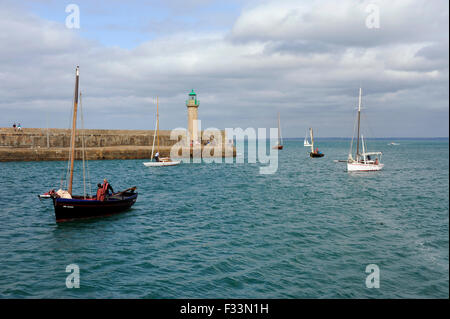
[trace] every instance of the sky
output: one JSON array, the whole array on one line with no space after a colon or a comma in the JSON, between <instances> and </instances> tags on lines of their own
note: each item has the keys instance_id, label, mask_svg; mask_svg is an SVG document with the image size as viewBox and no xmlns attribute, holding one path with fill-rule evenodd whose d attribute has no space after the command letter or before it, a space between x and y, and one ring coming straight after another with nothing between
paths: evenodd
<instances>
[{"instance_id":1,"label":"sky","mask_svg":"<svg viewBox=\"0 0 450 319\"><path fill-rule=\"evenodd\" d=\"M155 1L27 0L0 0L0 127L7 127L20 122L23 127L48 127L69 128L74 87L75 66L80 65L80 86L85 127L103 129L153 129L158 95L161 129L187 128L187 110L185 104L189 92L194 89L200 101L199 114L203 128L244 128L276 127L279 111L283 136L304 138L307 127L314 127L315 137L350 137L353 133L359 86L363 89L363 126L368 137L449 137L449 2L445 0L309 0L228 1L192 0ZM69 28L65 21L74 12L65 12L69 3L79 7L79 28Z\"/></svg>"}]
</instances>

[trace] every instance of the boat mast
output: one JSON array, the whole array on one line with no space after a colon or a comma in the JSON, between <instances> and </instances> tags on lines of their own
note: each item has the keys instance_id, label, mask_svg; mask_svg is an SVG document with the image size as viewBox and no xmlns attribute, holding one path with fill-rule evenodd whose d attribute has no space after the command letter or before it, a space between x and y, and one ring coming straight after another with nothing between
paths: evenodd
<instances>
[{"instance_id":1,"label":"boat mast","mask_svg":"<svg viewBox=\"0 0 450 319\"><path fill-rule=\"evenodd\" d=\"M160 142L159 137L159 117L158 100L158 96L157 98L157 152L159 153Z\"/></svg>"},{"instance_id":2,"label":"boat mast","mask_svg":"<svg viewBox=\"0 0 450 319\"><path fill-rule=\"evenodd\" d=\"M362 88L360 88L359 93L358 111L358 121L357 138L357 144L356 157L357 162L359 159L360 154L359 154L360 136L360 118L361 108L361 104Z\"/></svg>"},{"instance_id":3,"label":"boat mast","mask_svg":"<svg viewBox=\"0 0 450 319\"><path fill-rule=\"evenodd\" d=\"M154 134L153 138L152 151L150 159L152 160L153 159L154 149L156 137L156 132L157 124L155 120Z\"/></svg>"},{"instance_id":4,"label":"boat mast","mask_svg":"<svg viewBox=\"0 0 450 319\"><path fill-rule=\"evenodd\" d=\"M46 112L46 116L47 132L46 130L47 136L47 148L51 147L50 146L49 137L49 122L48 115L48 111Z\"/></svg>"},{"instance_id":5,"label":"boat mast","mask_svg":"<svg viewBox=\"0 0 450 319\"><path fill-rule=\"evenodd\" d=\"M365 153L366 151L365 147L364 138L362 134L361 136L361 140L363 155L363 160L365 164L366 162L366 157Z\"/></svg>"},{"instance_id":6,"label":"boat mast","mask_svg":"<svg viewBox=\"0 0 450 319\"><path fill-rule=\"evenodd\" d=\"M68 188L68 192L71 196L72 194L73 172L74 164L75 147L76 127L77 112L78 98L79 75L79 66L77 66L76 69L75 95L74 102L73 121L72 125L71 144L70 168L70 176Z\"/></svg>"},{"instance_id":7,"label":"boat mast","mask_svg":"<svg viewBox=\"0 0 450 319\"><path fill-rule=\"evenodd\" d=\"M311 146L311 152L314 152L314 141L313 134L313 130L312 128L308 129L310 130Z\"/></svg>"},{"instance_id":8,"label":"boat mast","mask_svg":"<svg viewBox=\"0 0 450 319\"><path fill-rule=\"evenodd\" d=\"M281 145L281 139L280 124L280 112L278 112L278 145Z\"/></svg>"}]
</instances>

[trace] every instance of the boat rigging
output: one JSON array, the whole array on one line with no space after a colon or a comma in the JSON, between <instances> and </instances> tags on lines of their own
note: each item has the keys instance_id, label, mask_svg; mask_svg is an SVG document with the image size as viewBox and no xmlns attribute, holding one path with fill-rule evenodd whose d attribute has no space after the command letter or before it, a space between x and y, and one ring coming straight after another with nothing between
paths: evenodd
<instances>
[{"instance_id":1,"label":"boat rigging","mask_svg":"<svg viewBox=\"0 0 450 319\"><path fill-rule=\"evenodd\" d=\"M40 198L51 198L53 202L56 222L59 222L82 218L86 218L110 215L124 211L128 209L136 202L138 194L135 186L119 192L110 194L108 192L108 184L106 178L101 189L97 190L97 195L93 196L86 193L84 165L85 154L84 141L84 135L82 139L83 175L84 191L84 195L73 195L73 186L75 149L77 130L76 126L79 94L79 68L77 65L76 70L75 89L73 111L71 139L69 161L69 178L67 191L60 188L57 192L53 189L46 193L38 196ZM81 93L80 95L80 103L81 101Z\"/></svg>"}]
</instances>

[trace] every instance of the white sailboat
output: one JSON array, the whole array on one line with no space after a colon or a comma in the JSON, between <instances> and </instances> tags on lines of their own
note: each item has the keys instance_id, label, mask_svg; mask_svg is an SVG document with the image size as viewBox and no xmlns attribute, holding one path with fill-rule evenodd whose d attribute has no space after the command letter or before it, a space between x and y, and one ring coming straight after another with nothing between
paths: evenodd
<instances>
[{"instance_id":1,"label":"white sailboat","mask_svg":"<svg viewBox=\"0 0 450 319\"><path fill-rule=\"evenodd\" d=\"M158 99L157 97L157 102L156 127L156 128L157 151L155 157L155 161L153 161L154 155L153 157L154 152L155 140L155 134L154 136L152 148L151 159L152 161L142 163L147 167L156 167L169 166L173 166L177 165L181 163L181 161L174 161L169 157L160 157L159 154L160 149L159 132L159 110Z\"/></svg>"},{"instance_id":2,"label":"white sailboat","mask_svg":"<svg viewBox=\"0 0 450 319\"><path fill-rule=\"evenodd\" d=\"M312 145L310 141L309 141L307 137L307 133L306 131L304 142L304 146L307 147L311 147Z\"/></svg>"},{"instance_id":3,"label":"white sailboat","mask_svg":"<svg viewBox=\"0 0 450 319\"><path fill-rule=\"evenodd\" d=\"M272 148L275 149L282 150L283 148L283 142L281 134L280 121L280 115L278 111L278 140L277 145L276 145Z\"/></svg>"},{"instance_id":4,"label":"white sailboat","mask_svg":"<svg viewBox=\"0 0 450 319\"><path fill-rule=\"evenodd\" d=\"M355 158L352 157L353 138L352 139L350 150L348 157L347 164L347 171L350 172L373 171L378 171L382 169L385 164L381 164L382 152L368 152L367 147L364 141L364 137L360 133L360 118L361 110L362 90L360 87L359 94L358 112L357 123L357 145L356 149ZM362 147L362 152L360 152L360 143Z\"/></svg>"}]
</instances>

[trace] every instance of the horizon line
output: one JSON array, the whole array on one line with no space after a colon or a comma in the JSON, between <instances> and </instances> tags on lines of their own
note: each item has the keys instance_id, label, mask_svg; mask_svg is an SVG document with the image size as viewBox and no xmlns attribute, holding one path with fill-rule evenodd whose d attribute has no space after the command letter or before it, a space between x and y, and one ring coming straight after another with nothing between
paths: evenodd
<instances>
[{"instance_id":1,"label":"horizon line","mask_svg":"<svg viewBox=\"0 0 450 319\"><path fill-rule=\"evenodd\" d=\"M366 139L449 139L449 136L430 136L426 137L408 136L389 136L385 137L366 137ZM115 129L93 128L78 128L78 130L103 130L136 131L155 131L150 129ZM315 137L315 139L350 139L354 136L325 136L323 137ZM56 129L71 130L71 128L60 128L54 127L50 128L40 127L29 127L23 128L21 129L40 129L47 130ZM283 137L283 139L304 139L304 137L300 136L294 137ZM9 126L7 127L0 127L0 129L13 129ZM174 129L159 129L165 131L169 131ZM223 131L226 129L218 129ZM269 137L266 138L269 139Z\"/></svg>"}]
</instances>

